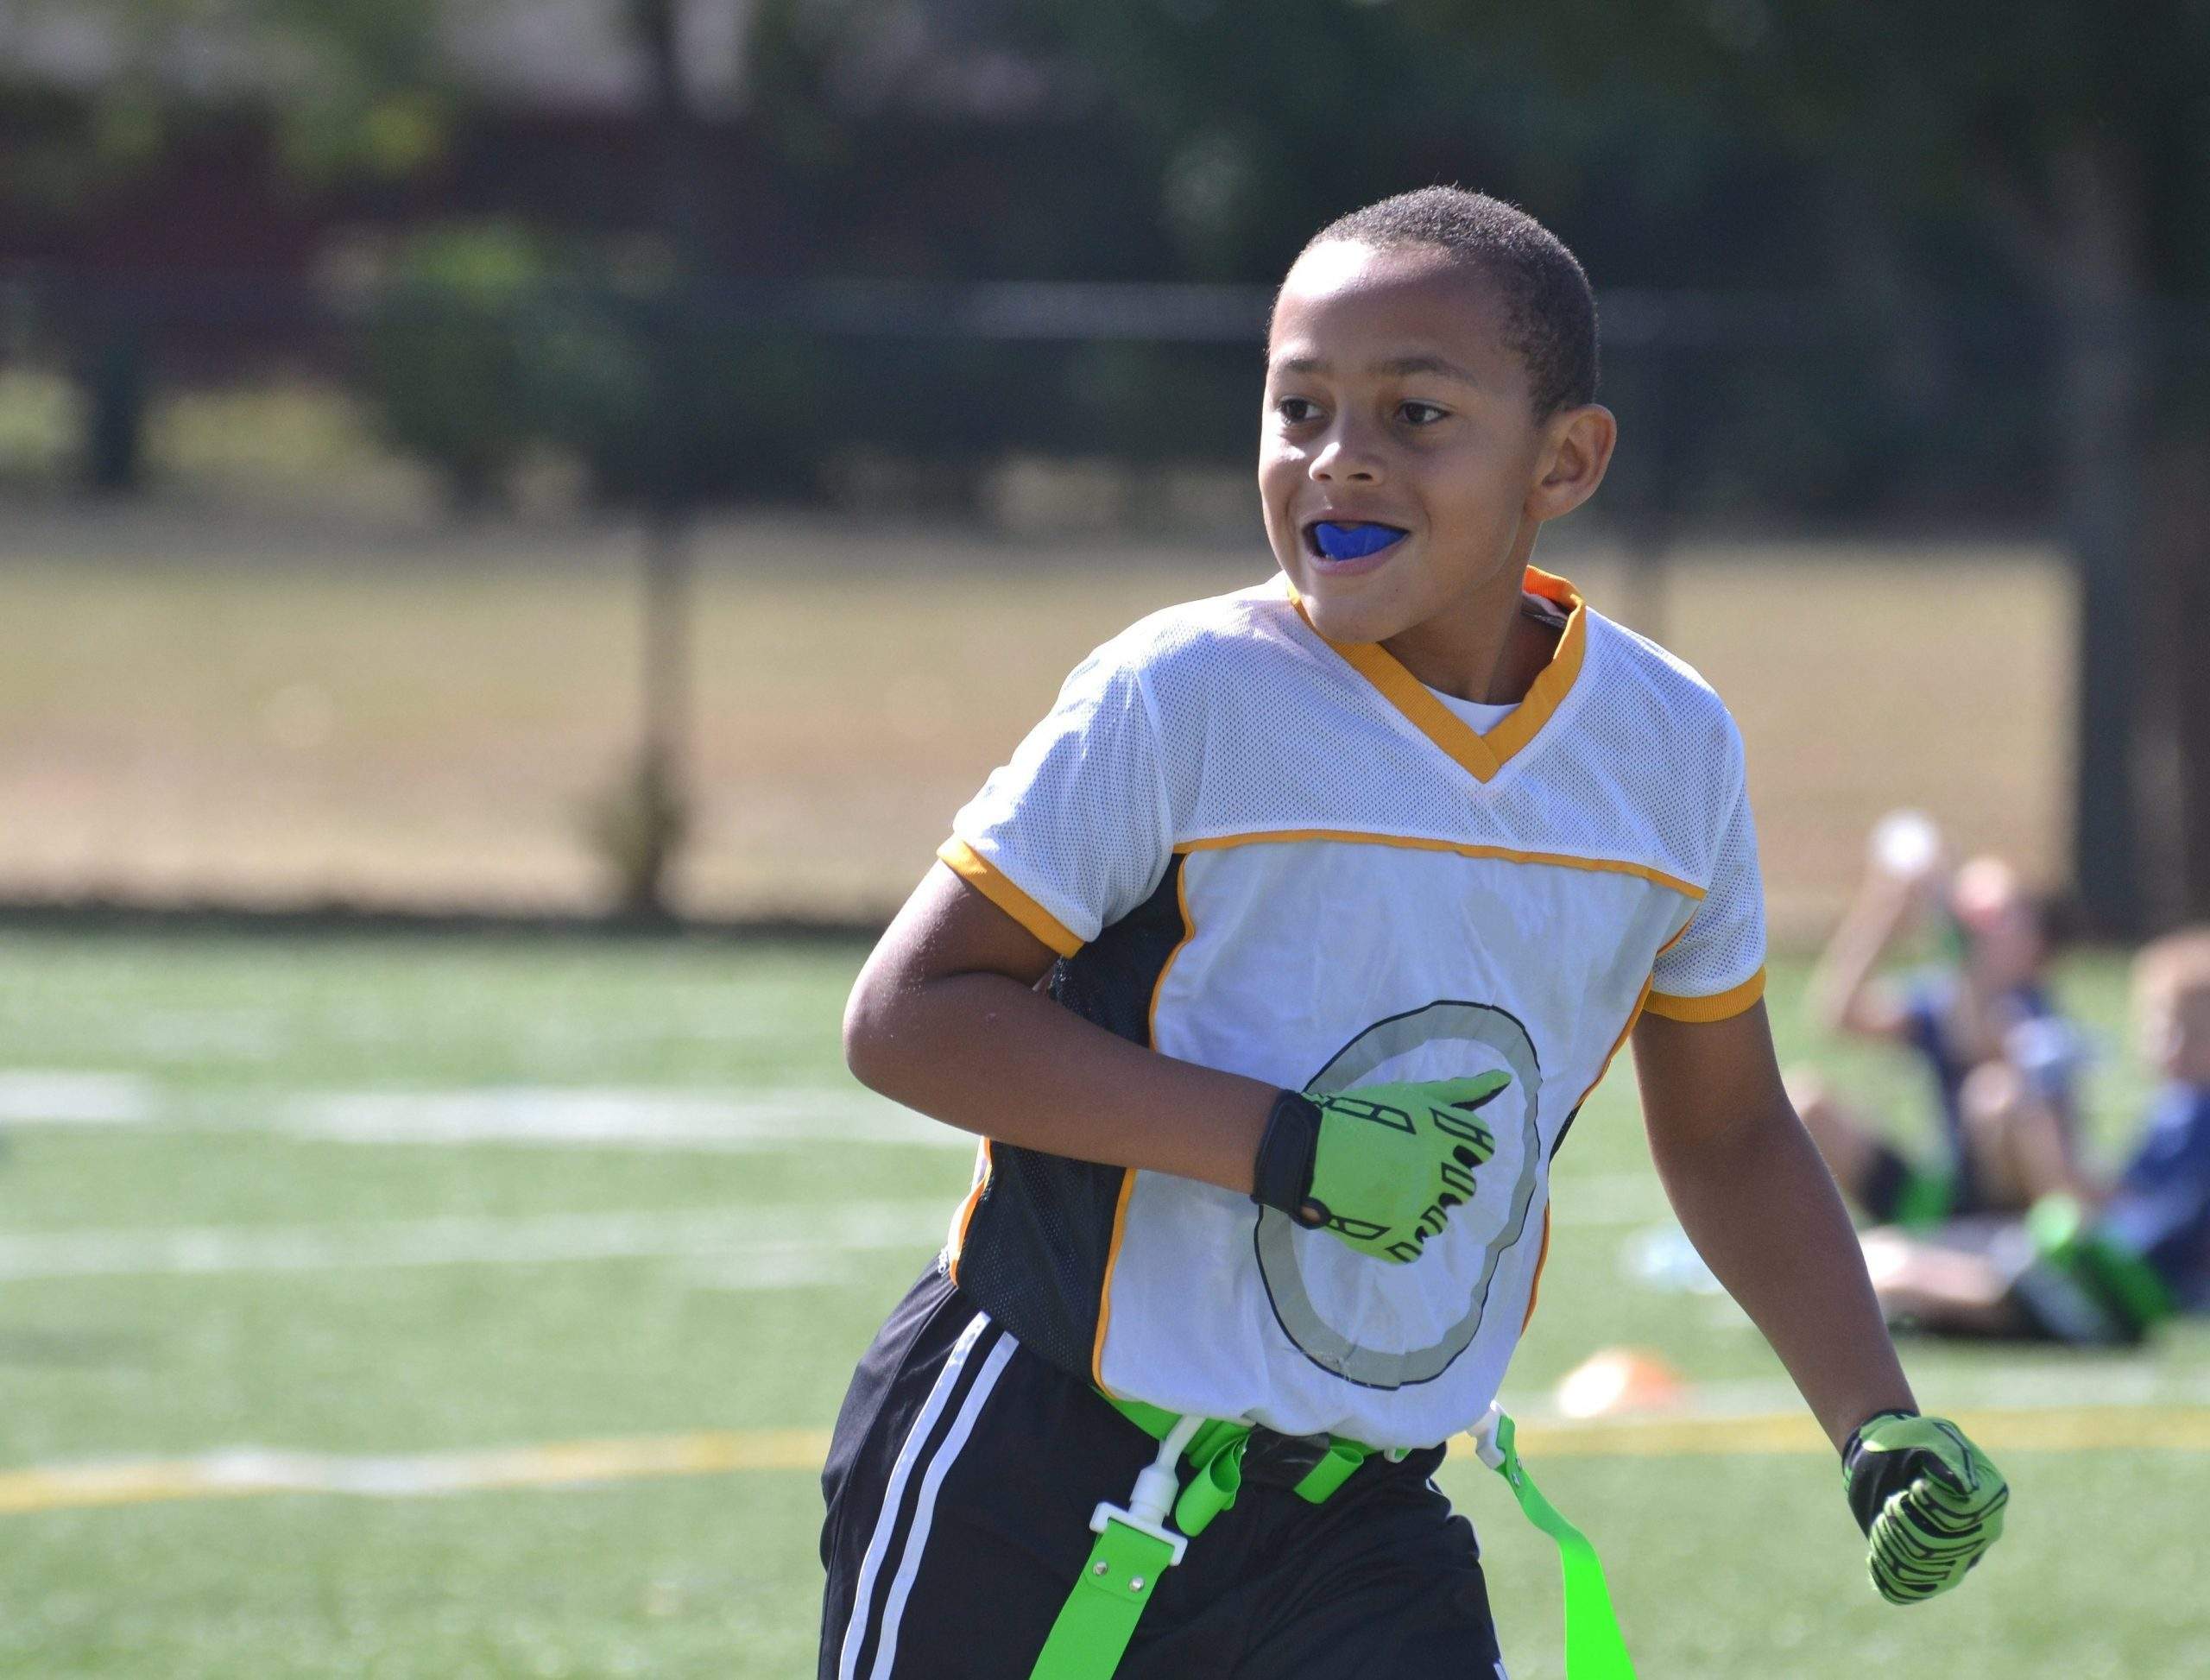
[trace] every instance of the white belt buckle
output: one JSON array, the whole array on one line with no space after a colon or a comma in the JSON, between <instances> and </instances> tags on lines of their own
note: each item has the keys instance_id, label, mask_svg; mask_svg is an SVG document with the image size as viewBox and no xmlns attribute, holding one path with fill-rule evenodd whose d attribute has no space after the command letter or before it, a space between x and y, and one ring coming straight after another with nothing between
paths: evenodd
<instances>
[{"instance_id":1,"label":"white belt buckle","mask_svg":"<svg viewBox=\"0 0 2210 1680\"><path fill-rule=\"evenodd\" d=\"M1492 1469L1502 1469L1506 1456L1497 1441L1497 1431L1502 1414L1497 1403L1492 1401L1483 1418L1468 1432L1474 1443L1478 1457L1484 1465Z\"/></svg>"},{"instance_id":2,"label":"white belt buckle","mask_svg":"<svg viewBox=\"0 0 2210 1680\"><path fill-rule=\"evenodd\" d=\"M1188 1543L1187 1537L1109 1502L1101 1502L1094 1511L1089 1525L1093 1532L1103 1533L1108 1521L1115 1521L1167 1544L1171 1551L1166 1566L1178 1565L1183 1559Z\"/></svg>"}]
</instances>

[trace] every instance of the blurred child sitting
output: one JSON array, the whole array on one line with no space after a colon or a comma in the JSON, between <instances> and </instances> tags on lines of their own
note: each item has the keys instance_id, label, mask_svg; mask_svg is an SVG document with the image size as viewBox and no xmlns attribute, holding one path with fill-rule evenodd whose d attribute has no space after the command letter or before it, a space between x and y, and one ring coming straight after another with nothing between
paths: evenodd
<instances>
[{"instance_id":1,"label":"blurred child sitting","mask_svg":"<svg viewBox=\"0 0 2210 1680\"><path fill-rule=\"evenodd\" d=\"M2131 1342L2175 1311L2210 1310L2210 926L2169 937L2144 950L2136 965L2136 1015L2142 1055L2166 1082L2153 1104L2136 1153L2115 1184L2082 1193L2076 1183L2055 1181L2031 1186L2038 1197L2024 1221L1954 1228L1935 1241L1917 1241L1891 1228L1871 1232L1863 1238L1869 1271L1890 1317L1931 1332L2045 1338L2078 1342Z\"/></svg>"},{"instance_id":2,"label":"blurred child sitting","mask_svg":"<svg viewBox=\"0 0 2210 1680\"><path fill-rule=\"evenodd\" d=\"M1874 1223L1923 1228L1954 1217L2023 1211L2038 1187L2080 1189L2074 1138L2079 1039L2053 1005L2044 982L2055 948L2049 907L2028 892L2011 866L1992 856L1972 860L1949 877L1929 823L1902 812L1875 831L1872 866L1858 898L1822 954L1811 978L1811 1004L1828 1029L1893 1045L1921 1059L1931 1078L1942 1128L1942 1149L1931 1159L1913 1159L1804 1071L1789 1079L1798 1110L1844 1192ZM1955 964L1894 980L1874 972L1899 938L1930 914L1937 918L1956 950Z\"/></svg>"}]
</instances>

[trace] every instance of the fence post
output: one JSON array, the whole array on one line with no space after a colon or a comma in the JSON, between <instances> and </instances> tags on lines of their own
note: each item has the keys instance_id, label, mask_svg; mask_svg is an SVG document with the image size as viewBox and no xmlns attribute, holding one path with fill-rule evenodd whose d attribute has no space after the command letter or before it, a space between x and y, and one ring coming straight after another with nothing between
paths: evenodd
<instances>
[{"instance_id":1,"label":"fence post","mask_svg":"<svg viewBox=\"0 0 2210 1680\"><path fill-rule=\"evenodd\" d=\"M2142 910L2136 822L2141 647L2136 594L2140 532L2138 472L2140 362L2133 321L2117 306L2097 309L2075 301L2067 309L2058 396L2065 531L2074 559L2077 609L2073 824L2074 874L2081 905L2094 932L2124 938L2138 932Z\"/></svg>"},{"instance_id":2,"label":"fence post","mask_svg":"<svg viewBox=\"0 0 2210 1680\"><path fill-rule=\"evenodd\" d=\"M633 786L635 852L629 861L624 907L630 915L657 920L672 919L669 875L690 832L691 624L695 488L688 394L697 373L685 368L682 345L685 311L694 304L686 288L662 287L650 305L647 323L650 357L654 460L648 470L641 542L641 733Z\"/></svg>"},{"instance_id":3,"label":"fence post","mask_svg":"<svg viewBox=\"0 0 2210 1680\"><path fill-rule=\"evenodd\" d=\"M142 475L147 388L145 342L140 327L108 309L98 313L81 372L88 399L83 471L89 488L100 494L125 494L138 489Z\"/></svg>"}]
</instances>

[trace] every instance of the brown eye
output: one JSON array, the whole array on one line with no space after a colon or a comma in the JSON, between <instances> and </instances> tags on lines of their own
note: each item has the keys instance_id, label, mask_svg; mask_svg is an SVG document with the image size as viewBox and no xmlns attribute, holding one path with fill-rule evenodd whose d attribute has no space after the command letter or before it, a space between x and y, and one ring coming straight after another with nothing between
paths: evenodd
<instances>
[{"instance_id":1,"label":"brown eye","mask_svg":"<svg viewBox=\"0 0 2210 1680\"><path fill-rule=\"evenodd\" d=\"M1316 416L1318 411L1317 406L1307 399L1291 397L1283 399L1276 404L1276 412L1285 423L1294 426L1304 423Z\"/></svg>"},{"instance_id":2,"label":"brown eye","mask_svg":"<svg viewBox=\"0 0 2210 1680\"><path fill-rule=\"evenodd\" d=\"M1399 413L1400 417L1413 426L1431 426L1447 416L1448 411L1434 404L1413 401L1399 405Z\"/></svg>"}]
</instances>

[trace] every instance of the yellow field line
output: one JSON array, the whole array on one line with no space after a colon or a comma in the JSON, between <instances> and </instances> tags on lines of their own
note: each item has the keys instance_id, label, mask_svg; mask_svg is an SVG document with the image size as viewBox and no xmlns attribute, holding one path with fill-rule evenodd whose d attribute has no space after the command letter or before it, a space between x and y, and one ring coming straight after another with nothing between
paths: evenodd
<instances>
[{"instance_id":1,"label":"yellow field line","mask_svg":"<svg viewBox=\"0 0 2210 1680\"><path fill-rule=\"evenodd\" d=\"M383 1457L357 1457L233 1451L174 1460L139 1460L39 1468L0 1475L0 1514L190 1499L222 1499L281 1493L319 1492L401 1497L504 1488L618 1481L660 1476L818 1468L830 1444L826 1430L792 1429L693 1433L547 1443L499 1449Z\"/></svg>"},{"instance_id":2,"label":"yellow field line","mask_svg":"<svg viewBox=\"0 0 2210 1680\"><path fill-rule=\"evenodd\" d=\"M1576 1422L1554 1420L1527 1423L1518 1431L1520 1445L1530 1458L1829 1454L1833 1449L1806 1412L1790 1412L1735 1416L1655 1415ZM1955 1412L1954 1420L1990 1451L2087 1451L2123 1448L2210 1452L2210 1405L2114 1405L1986 1409Z\"/></svg>"},{"instance_id":3,"label":"yellow field line","mask_svg":"<svg viewBox=\"0 0 2210 1680\"><path fill-rule=\"evenodd\" d=\"M825 1430L786 1429L708 1431L547 1443L498 1449L389 1456L328 1456L238 1450L186 1458L53 1466L0 1474L0 1514L286 1493L334 1493L399 1498L505 1488L614 1482L661 1476L818 1470L830 1444ZM1519 1440L1529 1459L1821 1454L1832 1449L1805 1414L1787 1412L1724 1417L1650 1416L1581 1422L1537 1421L1522 1427ZM2141 1449L2210 1452L2210 1405L2106 1405L1977 1411L1958 1414L1958 1422L1992 1452Z\"/></svg>"}]
</instances>

